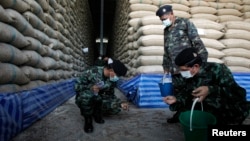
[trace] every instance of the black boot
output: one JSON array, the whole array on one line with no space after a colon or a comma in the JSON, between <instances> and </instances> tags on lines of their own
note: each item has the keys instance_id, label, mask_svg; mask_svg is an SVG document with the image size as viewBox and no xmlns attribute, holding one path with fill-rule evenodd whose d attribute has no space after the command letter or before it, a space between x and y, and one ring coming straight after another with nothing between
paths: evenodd
<instances>
[{"instance_id":1,"label":"black boot","mask_svg":"<svg viewBox=\"0 0 250 141\"><path fill-rule=\"evenodd\" d=\"M90 116L84 116L85 119L84 130L86 133L90 133L94 131L93 130L92 117Z\"/></svg>"},{"instance_id":2,"label":"black boot","mask_svg":"<svg viewBox=\"0 0 250 141\"><path fill-rule=\"evenodd\" d=\"M103 120L102 111L102 101L99 101L95 103L94 111L93 116L96 123L102 124L106 121Z\"/></svg>"},{"instance_id":3,"label":"black boot","mask_svg":"<svg viewBox=\"0 0 250 141\"><path fill-rule=\"evenodd\" d=\"M172 118L167 119L167 122L170 123L175 123L179 122L179 119L180 111L177 111L173 116Z\"/></svg>"}]
</instances>

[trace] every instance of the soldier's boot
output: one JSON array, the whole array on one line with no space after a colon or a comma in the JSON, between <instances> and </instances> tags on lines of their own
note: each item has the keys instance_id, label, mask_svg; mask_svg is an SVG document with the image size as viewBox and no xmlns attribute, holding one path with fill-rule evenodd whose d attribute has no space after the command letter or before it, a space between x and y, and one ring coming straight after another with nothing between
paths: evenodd
<instances>
[{"instance_id":1,"label":"soldier's boot","mask_svg":"<svg viewBox=\"0 0 250 141\"><path fill-rule=\"evenodd\" d=\"M84 116L85 119L84 130L86 133L90 133L94 131L93 130L92 117L90 116Z\"/></svg>"},{"instance_id":2,"label":"soldier's boot","mask_svg":"<svg viewBox=\"0 0 250 141\"><path fill-rule=\"evenodd\" d=\"M96 102L93 114L94 119L96 123L103 124L105 122L103 118L102 111L102 101L97 101L99 102Z\"/></svg>"}]
</instances>

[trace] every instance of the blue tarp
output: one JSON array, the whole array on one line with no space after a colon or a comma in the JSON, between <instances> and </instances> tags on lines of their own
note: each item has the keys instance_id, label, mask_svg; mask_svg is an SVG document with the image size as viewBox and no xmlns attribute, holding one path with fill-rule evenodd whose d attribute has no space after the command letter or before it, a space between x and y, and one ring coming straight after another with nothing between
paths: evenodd
<instances>
[{"instance_id":1,"label":"blue tarp","mask_svg":"<svg viewBox=\"0 0 250 141\"><path fill-rule=\"evenodd\" d=\"M14 93L6 93L4 94L0 93L0 141L8 141L22 131L31 125L38 120L42 118L73 96L75 95L74 84L76 79L70 79L57 83L51 84L33 89L31 90ZM158 84L163 76L160 74L140 74L129 80L123 81L119 81L119 84L117 86L125 95L129 100L139 107L153 108L168 107L162 100ZM247 90L247 100L250 101L250 73L233 73L236 81L243 87Z\"/></svg>"},{"instance_id":2,"label":"blue tarp","mask_svg":"<svg viewBox=\"0 0 250 141\"><path fill-rule=\"evenodd\" d=\"M163 102L158 84L162 78L164 74L140 74L127 81L118 87L125 95L128 99L129 100L139 107L146 108L155 108L168 107L168 105ZM247 100L250 101L250 73L233 73L235 79L237 83L241 86L246 89L247 93Z\"/></svg>"},{"instance_id":3,"label":"blue tarp","mask_svg":"<svg viewBox=\"0 0 250 141\"><path fill-rule=\"evenodd\" d=\"M4 94L0 93L0 141L8 141L15 136L20 132L25 129L38 120L42 118L52 111L57 107L66 101L70 98L75 95L74 85L75 79L71 79L60 82L43 86L33 89L27 91L23 91L15 93L6 93Z\"/></svg>"}]
</instances>

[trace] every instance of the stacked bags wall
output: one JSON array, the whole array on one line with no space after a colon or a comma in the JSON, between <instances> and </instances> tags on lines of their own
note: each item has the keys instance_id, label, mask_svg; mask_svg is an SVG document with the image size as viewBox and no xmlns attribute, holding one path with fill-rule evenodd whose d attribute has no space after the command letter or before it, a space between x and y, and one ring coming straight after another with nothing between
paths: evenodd
<instances>
[{"instance_id":1,"label":"stacked bags wall","mask_svg":"<svg viewBox=\"0 0 250 141\"><path fill-rule=\"evenodd\" d=\"M250 17L249 19L250 7L250 2L247 0L132 0L125 2L121 0L117 2L119 11L117 10L114 24L114 28L112 42L113 49L112 50L114 56L118 58L126 64L129 69L128 75L132 77L138 74L145 73L163 73L162 62L164 50L163 45L163 32L164 28L159 18L155 14L158 8L163 5L168 4L173 6L174 14L179 17L189 18L196 26L199 34L203 42L209 53L208 60L210 62L224 63L230 68L232 72L250 72L249 53L249 45L250 41L249 37Z\"/></svg>"},{"instance_id":2,"label":"stacked bags wall","mask_svg":"<svg viewBox=\"0 0 250 141\"><path fill-rule=\"evenodd\" d=\"M92 56L83 54L81 49L85 46L89 47L93 46L92 32L93 28L91 22L91 17L88 3L87 1L77 0L70 1L66 0L0 0L0 31L2 34L0 37L0 78L0 92L14 92L31 89L42 85L64 80L69 79L80 74L88 64L85 62L89 62ZM90 54L94 51L90 49Z\"/></svg>"}]
</instances>

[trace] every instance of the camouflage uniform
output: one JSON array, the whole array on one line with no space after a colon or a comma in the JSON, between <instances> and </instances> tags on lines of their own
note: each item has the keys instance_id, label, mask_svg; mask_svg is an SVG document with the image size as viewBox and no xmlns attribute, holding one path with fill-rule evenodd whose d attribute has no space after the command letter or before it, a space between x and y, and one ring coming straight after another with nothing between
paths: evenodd
<instances>
[{"instance_id":1,"label":"camouflage uniform","mask_svg":"<svg viewBox=\"0 0 250 141\"><path fill-rule=\"evenodd\" d=\"M212 63L204 63L201 67L199 74L196 74L193 78L187 79L183 78L180 74L173 75L174 87L174 92L177 99L177 102L173 104L168 108L173 111L182 111L191 110L192 103L193 103L192 99L194 98L191 94L194 89L200 86L209 86L209 92L208 96L204 99L203 103L204 111L210 112L216 116L218 124L234 124L241 123L249 114L250 106L246 99L246 90L238 85L234 79L232 74L228 68L224 64ZM196 108L198 108L201 106L197 103Z\"/></svg>"},{"instance_id":2,"label":"camouflage uniform","mask_svg":"<svg viewBox=\"0 0 250 141\"><path fill-rule=\"evenodd\" d=\"M163 62L163 66L164 70L168 70L172 73L178 73L178 70L174 62L174 60L176 57L183 49L191 47L196 48L198 53L201 57L204 63L205 62L206 62L208 57L208 53L204 45L197 32L197 30L193 23L189 21L189 19L182 18L176 17L174 24L174 27L170 30L167 26L164 30L164 49Z\"/></svg>"},{"instance_id":3,"label":"camouflage uniform","mask_svg":"<svg viewBox=\"0 0 250 141\"><path fill-rule=\"evenodd\" d=\"M120 99L117 98L114 93L115 82L111 82L109 79L104 76L103 71L104 67L100 67L94 66L83 72L83 73L77 80L75 85L76 97L75 102L81 110L81 114L85 116L87 115L88 116L92 115L96 112L101 112L104 114L116 114L120 112L121 111L120 107L121 103ZM92 92L91 87L102 80L104 83L103 89L99 91L98 95L94 95L93 90Z\"/></svg>"}]
</instances>

